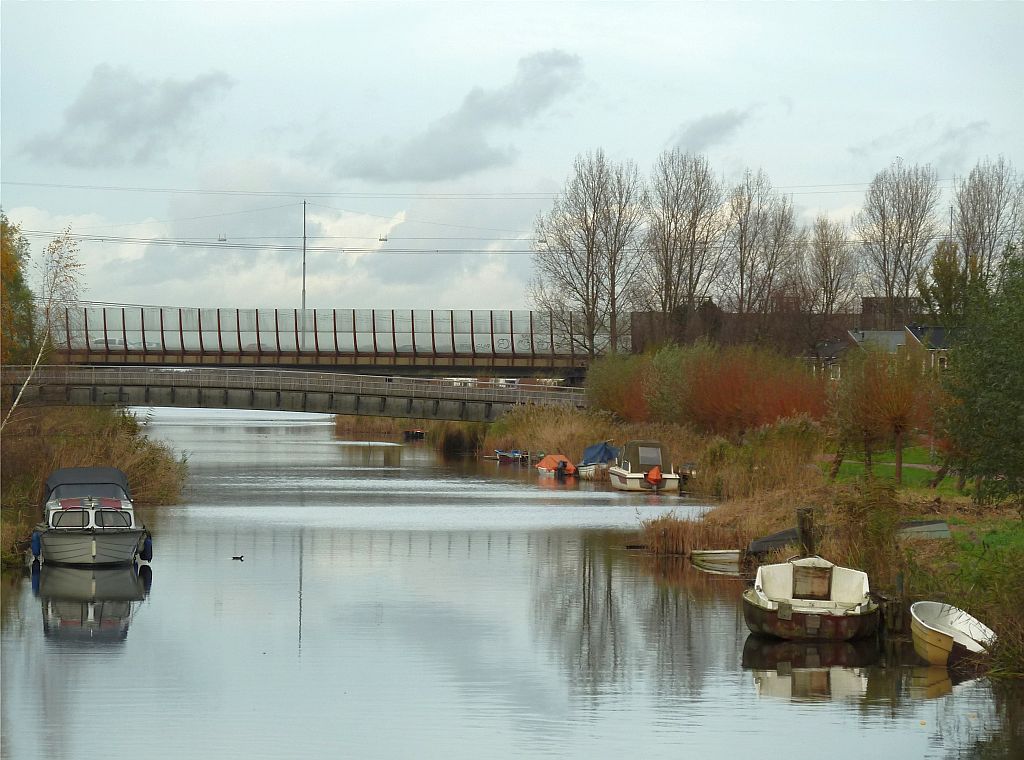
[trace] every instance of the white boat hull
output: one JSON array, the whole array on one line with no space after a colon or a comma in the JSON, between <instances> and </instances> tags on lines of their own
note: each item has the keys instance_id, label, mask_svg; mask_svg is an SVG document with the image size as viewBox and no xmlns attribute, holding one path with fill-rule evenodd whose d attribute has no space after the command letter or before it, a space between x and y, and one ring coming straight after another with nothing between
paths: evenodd
<instances>
[{"instance_id":1,"label":"white boat hull","mask_svg":"<svg viewBox=\"0 0 1024 760\"><path fill-rule=\"evenodd\" d=\"M911 631L915 652L930 665L946 665L965 657L983 655L995 640L995 633L968 613L953 606L938 602L924 601L911 605Z\"/></svg>"},{"instance_id":2,"label":"white boat hull","mask_svg":"<svg viewBox=\"0 0 1024 760\"><path fill-rule=\"evenodd\" d=\"M129 564L134 561L142 549L145 538L145 530L140 528L110 529L101 531L85 530L60 530L50 529L42 531L40 535L41 555L43 562L70 565L108 565Z\"/></svg>"},{"instance_id":3,"label":"white boat hull","mask_svg":"<svg viewBox=\"0 0 1024 760\"><path fill-rule=\"evenodd\" d=\"M607 480L609 467L607 464L586 464L577 466L577 477L582 480L600 481Z\"/></svg>"},{"instance_id":4,"label":"white boat hull","mask_svg":"<svg viewBox=\"0 0 1024 760\"><path fill-rule=\"evenodd\" d=\"M739 574L741 568L742 550L693 550L690 554L691 563L698 568L706 572L728 574Z\"/></svg>"},{"instance_id":5,"label":"white boat hull","mask_svg":"<svg viewBox=\"0 0 1024 760\"><path fill-rule=\"evenodd\" d=\"M612 486L618 490L640 492L661 492L665 491L678 492L680 487L680 478L678 474L669 472L662 473L661 480L654 484L646 479L644 473L636 472L629 472L617 466L611 466L608 471L609 480Z\"/></svg>"}]
</instances>

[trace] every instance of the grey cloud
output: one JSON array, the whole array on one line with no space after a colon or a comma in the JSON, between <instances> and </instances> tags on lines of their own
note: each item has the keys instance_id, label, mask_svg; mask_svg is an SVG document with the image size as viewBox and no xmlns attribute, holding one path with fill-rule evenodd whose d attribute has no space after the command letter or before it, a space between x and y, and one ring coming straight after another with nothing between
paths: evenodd
<instances>
[{"instance_id":1,"label":"grey cloud","mask_svg":"<svg viewBox=\"0 0 1024 760\"><path fill-rule=\"evenodd\" d=\"M752 116L758 106L751 106L743 110L733 109L700 117L681 126L677 131L672 141L674 145L691 152L698 153L715 144L723 142L732 137Z\"/></svg>"},{"instance_id":2,"label":"grey cloud","mask_svg":"<svg viewBox=\"0 0 1024 760\"><path fill-rule=\"evenodd\" d=\"M516 76L510 84L494 89L475 88L468 93L459 107L436 121L419 134L403 142L384 142L338 161L335 168L339 175L382 181L455 179L483 169L511 164L517 153L513 146L492 145L492 132L497 129L521 126L574 88L581 78L582 64L577 56L553 49L525 57L518 62Z\"/></svg>"},{"instance_id":3,"label":"grey cloud","mask_svg":"<svg viewBox=\"0 0 1024 760\"><path fill-rule=\"evenodd\" d=\"M890 158L897 154L915 163L930 163L941 173L953 172L964 169L972 160L972 143L990 132L990 123L985 120L978 120L964 124L941 127L933 115L927 115L909 124L878 136L861 144L850 146L849 153L857 159L877 161Z\"/></svg>"},{"instance_id":4,"label":"grey cloud","mask_svg":"<svg viewBox=\"0 0 1024 760\"><path fill-rule=\"evenodd\" d=\"M190 80L146 80L138 78L129 68L100 64L75 100L65 111L61 126L55 131L41 135L25 144L24 151L39 160L52 160L76 167L107 167L147 163L163 155L166 151L187 141L189 123L204 105L233 86L233 81L224 73L216 72L200 75Z\"/></svg>"}]
</instances>

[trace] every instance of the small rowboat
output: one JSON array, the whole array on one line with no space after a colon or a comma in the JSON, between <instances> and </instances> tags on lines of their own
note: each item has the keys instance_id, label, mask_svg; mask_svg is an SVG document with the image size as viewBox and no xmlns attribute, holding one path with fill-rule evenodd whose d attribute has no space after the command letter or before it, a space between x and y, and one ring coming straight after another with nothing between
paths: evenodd
<instances>
[{"instance_id":1,"label":"small rowboat","mask_svg":"<svg viewBox=\"0 0 1024 760\"><path fill-rule=\"evenodd\" d=\"M691 563L700 570L710 573L736 575L740 574L743 551L738 549L729 549L725 550L692 550L689 555Z\"/></svg>"},{"instance_id":2,"label":"small rowboat","mask_svg":"<svg viewBox=\"0 0 1024 760\"><path fill-rule=\"evenodd\" d=\"M934 601L921 601L911 605L911 627L914 649L921 658L933 665L951 665L967 657L985 655L996 640L994 632L968 613L954 606Z\"/></svg>"}]
</instances>

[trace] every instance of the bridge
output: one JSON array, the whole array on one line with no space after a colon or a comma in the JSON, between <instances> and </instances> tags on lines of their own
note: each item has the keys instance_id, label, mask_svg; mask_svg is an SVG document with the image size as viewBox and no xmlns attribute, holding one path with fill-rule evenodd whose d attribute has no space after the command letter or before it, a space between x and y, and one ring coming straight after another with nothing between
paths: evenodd
<instances>
[{"instance_id":1,"label":"bridge","mask_svg":"<svg viewBox=\"0 0 1024 760\"><path fill-rule=\"evenodd\" d=\"M464 379L437 379L356 375L326 372L245 368L46 366L35 369L19 403L33 405L103 405L276 410L421 419L490 422L517 405L530 404L582 407L586 404L583 389ZM2 388L4 403L11 403L30 374L30 367L3 367Z\"/></svg>"},{"instance_id":2,"label":"bridge","mask_svg":"<svg viewBox=\"0 0 1024 760\"><path fill-rule=\"evenodd\" d=\"M357 373L443 376L558 377L577 383L584 375L590 358L579 315L560 316L532 311L329 309L199 309L195 308L66 306L52 322L52 337L64 363L77 365L228 366L327 369ZM595 338L600 353L609 347L607 334Z\"/></svg>"}]
</instances>

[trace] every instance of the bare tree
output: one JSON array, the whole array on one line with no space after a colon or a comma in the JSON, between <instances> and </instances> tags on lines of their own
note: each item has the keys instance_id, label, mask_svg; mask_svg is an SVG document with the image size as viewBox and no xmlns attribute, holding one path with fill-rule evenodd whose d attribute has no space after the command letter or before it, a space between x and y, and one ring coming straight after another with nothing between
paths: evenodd
<instances>
[{"instance_id":1,"label":"bare tree","mask_svg":"<svg viewBox=\"0 0 1024 760\"><path fill-rule=\"evenodd\" d=\"M862 240L866 264L877 294L884 298L886 328L894 329L898 304L905 312L911 302L919 273L927 264L931 241L938 229L934 214L938 196L938 181L934 170L928 165L905 166L898 158L890 167L877 174L868 189L862 210L855 219L855 227Z\"/></svg>"},{"instance_id":2,"label":"bare tree","mask_svg":"<svg viewBox=\"0 0 1024 760\"><path fill-rule=\"evenodd\" d=\"M730 191L728 200L729 240L731 251L732 282L727 296L731 308L738 314L743 315L755 311L760 250L766 237L773 198L771 185L766 174L760 169L756 175L747 170L742 181Z\"/></svg>"},{"instance_id":3,"label":"bare tree","mask_svg":"<svg viewBox=\"0 0 1024 760\"><path fill-rule=\"evenodd\" d=\"M743 179L730 193L727 206L728 214L727 240L729 248L729 265L731 277L726 292L727 303L739 316L742 333L746 338L750 326L761 332L766 326L766 315L775 310L792 290L800 250L804 242L803 232L797 223L794 208L790 199L775 192L763 170L753 174L748 169Z\"/></svg>"},{"instance_id":4,"label":"bare tree","mask_svg":"<svg viewBox=\"0 0 1024 760\"><path fill-rule=\"evenodd\" d=\"M643 263L640 238L646 215L646 192L634 162L627 161L621 164L609 164L608 171L607 199L600 215L599 238L606 270L606 292L610 350L615 353L620 345L620 315L630 307L635 283Z\"/></svg>"},{"instance_id":5,"label":"bare tree","mask_svg":"<svg viewBox=\"0 0 1024 760\"><path fill-rule=\"evenodd\" d=\"M81 285L81 264L78 258L78 247L69 227L48 244L38 265L41 277L42 293L37 303L40 320L38 327L38 351L30 371L0 426L0 431L5 427L19 403L26 388L51 345L54 314L57 305L77 300Z\"/></svg>"},{"instance_id":6,"label":"bare tree","mask_svg":"<svg viewBox=\"0 0 1024 760\"><path fill-rule=\"evenodd\" d=\"M848 239L848 230L844 224L830 220L825 214L819 214L813 225L810 242L801 268L801 277L808 299L808 305L811 310L826 317L850 310L856 297L859 272L859 262L854 249Z\"/></svg>"},{"instance_id":7,"label":"bare tree","mask_svg":"<svg viewBox=\"0 0 1024 760\"><path fill-rule=\"evenodd\" d=\"M998 268L1003 252L1019 233L1024 211L1024 185L1010 162L1001 156L995 161L986 159L977 163L966 179L961 179L956 185L953 207L954 234L960 243L961 261L965 270L968 262L977 262L985 282L990 283Z\"/></svg>"},{"instance_id":8,"label":"bare tree","mask_svg":"<svg viewBox=\"0 0 1024 760\"><path fill-rule=\"evenodd\" d=\"M601 149L591 154L578 156L563 191L554 202L551 210L536 222L537 249L534 255L534 273L529 286L530 298L538 308L550 312L560 330L574 335L582 348L592 356L598 352L601 332L608 329L611 351L617 350L619 338L619 317L629 306L629 297L639 267L640 253L637 243L643 218L643 188L633 163L615 164L609 161Z\"/></svg>"},{"instance_id":9,"label":"bare tree","mask_svg":"<svg viewBox=\"0 0 1024 760\"><path fill-rule=\"evenodd\" d=\"M706 299L721 270L724 259L721 243L724 230L723 206L724 194L721 184L714 176L706 156L686 153L677 148L661 153L651 175L648 238L647 245L652 265L647 273L650 290L657 310L666 316L683 310L688 317Z\"/></svg>"}]
</instances>

